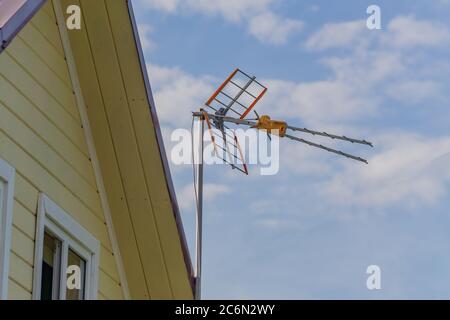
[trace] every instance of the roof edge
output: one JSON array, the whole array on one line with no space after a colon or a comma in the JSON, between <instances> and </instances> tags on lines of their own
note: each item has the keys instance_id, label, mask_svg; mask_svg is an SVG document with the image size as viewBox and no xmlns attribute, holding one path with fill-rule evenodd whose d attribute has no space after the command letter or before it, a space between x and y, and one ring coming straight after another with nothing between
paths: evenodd
<instances>
[{"instance_id":1,"label":"roof edge","mask_svg":"<svg viewBox=\"0 0 450 320\"><path fill-rule=\"evenodd\" d=\"M2 53L20 31L31 19L33 17L46 1L47 0L28 0L6 23L0 30L0 53Z\"/></svg>"},{"instance_id":2,"label":"roof edge","mask_svg":"<svg viewBox=\"0 0 450 320\"><path fill-rule=\"evenodd\" d=\"M134 36L144 82L152 120L156 136L162 162L171 203L174 214L182 248L185 264L190 277L190 283L193 294L195 298L195 278L189 251L178 205L175 191L166 154L165 149L154 100L148 75L144 56L132 5L132 0L126 0Z\"/></svg>"}]
</instances>

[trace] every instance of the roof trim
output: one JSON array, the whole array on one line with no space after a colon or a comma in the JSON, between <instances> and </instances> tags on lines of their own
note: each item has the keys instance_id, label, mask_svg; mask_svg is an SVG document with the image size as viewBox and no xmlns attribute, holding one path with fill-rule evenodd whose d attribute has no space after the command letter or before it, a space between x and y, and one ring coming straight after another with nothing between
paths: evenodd
<instances>
[{"instance_id":1,"label":"roof trim","mask_svg":"<svg viewBox=\"0 0 450 320\"><path fill-rule=\"evenodd\" d=\"M183 225L176 197L176 195L170 171L168 160L166 154L163 140L151 87L147 71L143 50L141 44L132 4L132 0L127 0L128 11L129 13L138 54L142 73L146 90L149 107L159 149L164 171L170 199L179 235L186 267L190 277L190 284L195 297L195 278L192 265Z\"/></svg>"},{"instance_id":2,"label":"roof trim","mask_svg":"<svg viewBox=\"0 0 450 320\"><path fill-rule=\"evenodd\" d=\"M42 6L47 0L28 0L5 24L0 30L0 53L2 53L20 31L29 21Z\"/></svg>"}]
</instances>

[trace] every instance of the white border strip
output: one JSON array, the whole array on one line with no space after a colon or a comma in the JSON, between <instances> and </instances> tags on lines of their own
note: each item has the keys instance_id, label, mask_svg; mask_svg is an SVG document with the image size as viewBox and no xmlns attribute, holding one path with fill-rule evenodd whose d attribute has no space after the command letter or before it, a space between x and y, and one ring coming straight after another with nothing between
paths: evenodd
<instances>
[{"instance_id":1,"label":"white border strip","mask_svg":"<svg viewBox=\"0 0 450 320\"><path fill-rule=\"evenodd\" d=\"M0 158L0 182L5 183L6 187L4 190L2 206L7 206L5 211L0 206L0 300L4 300L7 299L8 291L9 267L9 262L11 242L13 205L14 199L14 187L15 169L12 167L5 161Z\"/></svg>"}]
</instances>

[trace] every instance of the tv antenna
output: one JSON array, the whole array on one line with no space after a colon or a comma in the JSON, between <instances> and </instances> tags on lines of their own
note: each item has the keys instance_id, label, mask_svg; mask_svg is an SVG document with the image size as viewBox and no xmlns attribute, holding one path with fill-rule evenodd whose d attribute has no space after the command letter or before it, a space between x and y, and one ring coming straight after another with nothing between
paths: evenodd
<instances>
[{"instance_id":1,"label":"tv antenna","mask_svg":"<svg viewBox=\"0 0 450 320\"><path fill-rule=\"evenodd\" d=\"M267 115L260 115L253 109L267 91L267 88L251 76L239 69L235 69L206 102L204 107L193 113L192 130L194 123L194 119L198 119L200 123L198 154L198 163L196 168L194 161L194 185L197 208L196 223L196 254L195 277L195 299L201 299L202 236L203 208L203 175L204 171L203 162L204 138L205 122L214 146L214 155L234 168L248 176L248 170L240 144L235 132L235 127L242 126L265 131L269 138L274 134L281 138L286 138L354 160L368 164L367 160L357 156L316 143L294 135L296 133L304 133L316 136L326 137L335 140L340 140L373 147L372 143L365 140L351 138L344 136L289 125L285 121L273 120ZM194 140L192 136L192 159L194 160ZM255 115L254 119L247 118L252 110Z\"/></svg>"}]
</instances>

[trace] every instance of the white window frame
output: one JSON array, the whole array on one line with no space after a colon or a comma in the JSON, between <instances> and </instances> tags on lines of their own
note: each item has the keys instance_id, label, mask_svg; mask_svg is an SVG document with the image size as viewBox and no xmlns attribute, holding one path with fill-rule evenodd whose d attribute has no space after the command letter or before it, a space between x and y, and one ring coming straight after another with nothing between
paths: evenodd
<instances>
[{"instance_id":1,"label":"white window frame","mask_svg":"<svg viewBox=\"0 0 450 320\"><path fill-rule=\"evenodd\" d=\"M98 282L100 242L93 236L67 213L48 197L44 194L40 194L39 201L36 231L35 258L33 293L33 299L39 300L41 295L41 287L42 265L44 241L44 235L46 231L56 237L61 243L61 260L63 264L60 269L61 271L60 278L58 282L60 286L58 299L65 300L67 279L66 269L67 257L70 248L85 261L85 273L84 298L87 300L97 300Z\"/></svg>"},{"instance_id":2,"label":"white window frame","mask_svg":"<svg viewBox=\"0 0 450 320\"><path fill-rule=\"evenodd\" d=\"M0 201L1 205L0 210L0 299L2 300L7 299L8 289L9 265L9 261L11 241L12 223L12 218L14 195L14 187L15 169L8 164L7 162L0 158L0 182L3 186L1 195L3 199Z\"/></svg>"}]
</instances>

